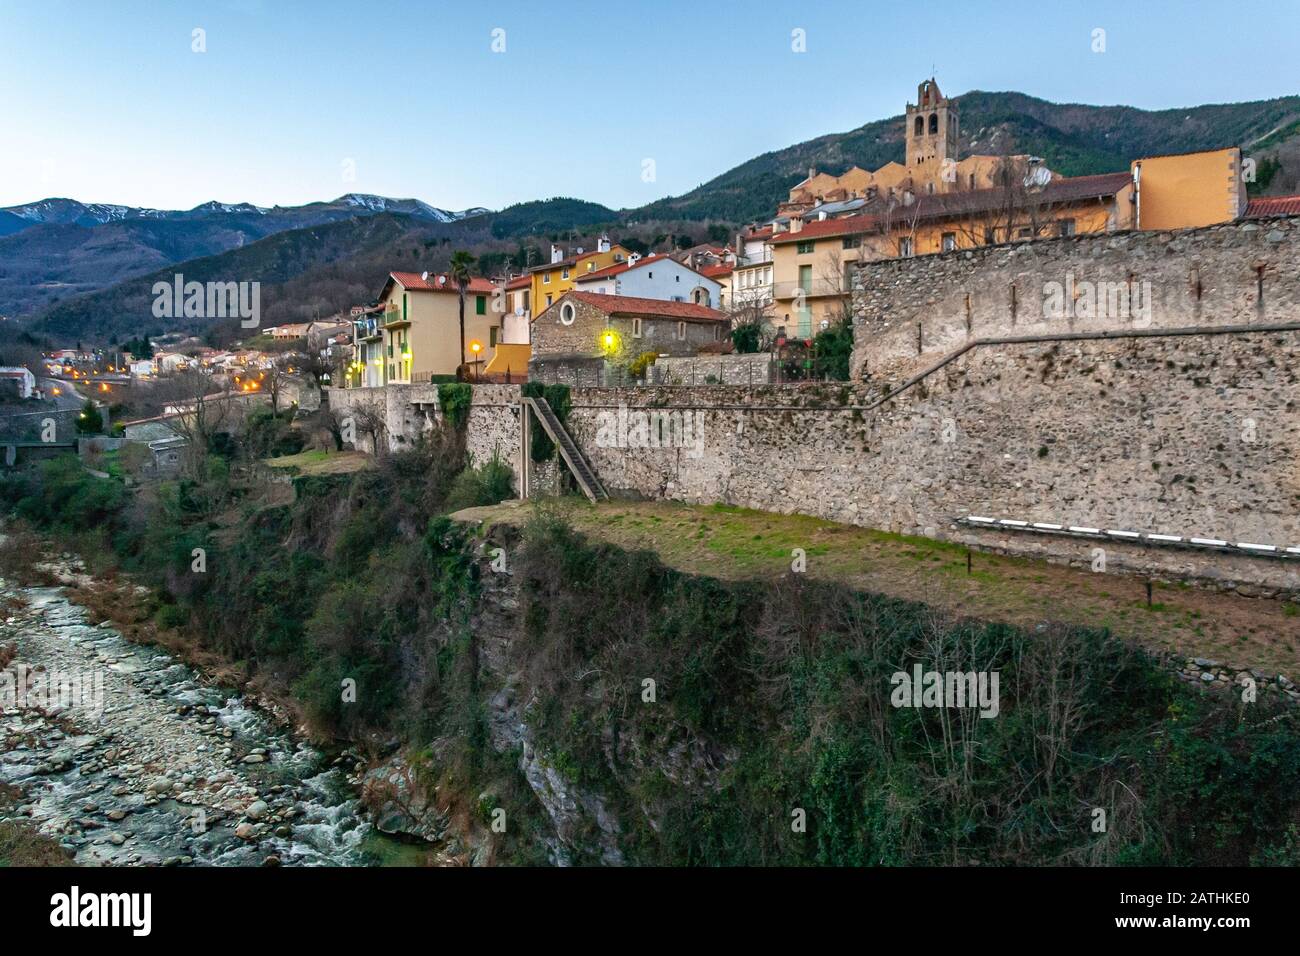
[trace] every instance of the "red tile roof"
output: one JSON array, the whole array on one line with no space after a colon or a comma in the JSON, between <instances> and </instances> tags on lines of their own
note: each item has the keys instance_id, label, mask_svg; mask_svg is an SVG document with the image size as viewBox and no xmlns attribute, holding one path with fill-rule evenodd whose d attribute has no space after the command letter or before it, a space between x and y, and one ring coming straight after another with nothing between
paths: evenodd
<instances>
[{"instance_id":1,"label":"red tile roof","mask_svg":"<svg viewBox=\"0 0 1300 956\"><path fill-rule=\"evenodd\" d=\"M417 273L390 271L390 281L395 281L410 291L427 291L456 293L458 289L456 284L449 274L444 273L438 274L430 273L427 280ZM488 278L472 277L466 292L473 293L492 293L496 288Z\"/></svg>"},{"instance_id":2,"label":"red tile roof","mask_svg":"<svg viewBox=\"0 0 1300 956\"><path fill-rule=\"evenodd\" d=\"M814 221L806 224L797 232L786 232L774 235L770 241L773 245L834 236L855 234L874 231L880 226L877 216L864 214L842 218Z\"/></svg>"},{"instance_id":3,"label":"red tile roof","mask_svg":"<svg viewBox=\"0 0 1300 956\"><path fill-rule=\"evenodd\" d=\"M1264 197L1249 200L1244 218L1262 218L1293 215L1300 215L1300 194L1290 196Z\"/></svg>"},{"instance_id":4,"label":"red tile roof","mask_svg":"<svg viewBox=\"0 0 1300 956\"><path fill-rule=\"evenodd\" d=\"M734 271L734 264L730 263L721 263L716 265L704 267L698 270L700 274L710 278L729 275Z\"/></svg>"},{"instance_id":5,"label":"red tile roof","mask_svg":"<svg viewBox=\"0 0 1300 956\"><path fill-rule=\"evenodd\" d=\"M573 298L593 306L609 314L624 314L670 318L695 321L730 321L725 313L694 303L587 292L570 291L551 307L558 305L567 298Z\"/></svg>"},{"instance_id":6,"label":"red tile roof","mask_svg":"<svg viewBox=\"0 0 1300 956\"><path fill-rule=\"evenodd\" d=\"M510 290L530 287L532 280L530 275L520 275L509 280L506 284L505 289Z\"/></svg>"}]
</instances>

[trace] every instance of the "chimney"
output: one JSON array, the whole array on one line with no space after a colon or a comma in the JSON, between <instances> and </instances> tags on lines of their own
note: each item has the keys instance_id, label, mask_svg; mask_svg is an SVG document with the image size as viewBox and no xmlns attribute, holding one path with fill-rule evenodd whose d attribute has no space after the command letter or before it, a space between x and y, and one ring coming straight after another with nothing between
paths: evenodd
<instances>
[{"instance_id":1,"label":"chimney","mask_svg":"<svg viewBox=\"0 0 1300 956\"><path fill-rule=\"evenodd\" d=\"M608 235L602 235L598 241L597 251L601 253L606 253L610 251L611 245Z\"/></svg>"},{"instance_id":2,"label":"chimney","mask_svg":"<svg viewBox=\"0 0 1300 956\"><path fill-rule=\"evenodd\" d=\"M553 243L551 246L551 264L557 263L564 258L564 250Z\"/></svg>"},{"instance_id":3,"label":"chimney","mask_svg":"<svg viewBox=\"0 0 1300 956\"><path fill-rule=\"evenodd\" d=\"M808 169L808 179L810 180L816 176L816 168L811 166Z\"/></svg>"}]
</instances>

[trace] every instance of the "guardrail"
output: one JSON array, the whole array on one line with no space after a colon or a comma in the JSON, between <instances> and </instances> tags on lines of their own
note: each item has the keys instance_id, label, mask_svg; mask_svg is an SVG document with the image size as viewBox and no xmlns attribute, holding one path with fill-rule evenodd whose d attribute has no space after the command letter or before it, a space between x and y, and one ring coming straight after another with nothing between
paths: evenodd
<instances>
[{"instance_id":1,"label":"guardrail","mask_svg":"<svg viewBox=\"0 0 1300 956\"><path fill-rule=\"evenodd\" d=\"M1288 546L1243 542L1232 542L1222 539L1071 525L972 515L954 518L957 524L1013 532L1033 533L1096 540L1107 540L1164 547L1204 550L1248 556L1300 560L1300 546Z\"/></svg>"}]
</instances>

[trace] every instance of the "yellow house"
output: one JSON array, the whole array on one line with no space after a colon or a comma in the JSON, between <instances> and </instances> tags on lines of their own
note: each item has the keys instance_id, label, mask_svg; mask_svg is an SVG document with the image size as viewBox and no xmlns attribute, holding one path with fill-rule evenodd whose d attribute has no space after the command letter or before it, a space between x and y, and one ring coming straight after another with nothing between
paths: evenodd
<instances>
[{"instance_id":1,"label":"yellow house","mask_svg":"<svg viewBox=\"0 0 1300 956\"><path fill-rule=\"evenodd\" d=\"M629 250L618 244L611 244L607 236L601 236L595 251L585 252L579 248L572 256L565 256L563 249L553 245L551 249L551 262L528 269L532 278L531 299L531 310L533 315L538 315L569 290L573 289L575 280L582 275L625 261L630 254Z\"/></svg>"},{"instance_id":2,"label":"yellow house","mask_svg":"<svg viewBox=\"0 0 1300 956\"><path fill-rule=\"evenodd\" d=\"M1151 230L1191 228L1232 221L1244 213L1247 205L1246 187L1240 147L1219 149L1135 159L1131 168L1136 193L1135 206L1136 229Z\"/></svg>"},{"instance_id":3,"label":"yellow house","mask_svg":"<svg viewBox=\"0 0 1300 956\"><path fill-rule=\"evenodd\" d=\"M459 298L456 283L446 274L391 272L379 296L380 315L378 325L383 337L378 357L370 360L382 365L383 384L427 383L432 375L454 375L460 363ZM473 278L467 290L465 305L465 361L481 370L494 356L505 315L493 307L493 297L498 289L487 279Z\"/></svg>"}]
</instances>

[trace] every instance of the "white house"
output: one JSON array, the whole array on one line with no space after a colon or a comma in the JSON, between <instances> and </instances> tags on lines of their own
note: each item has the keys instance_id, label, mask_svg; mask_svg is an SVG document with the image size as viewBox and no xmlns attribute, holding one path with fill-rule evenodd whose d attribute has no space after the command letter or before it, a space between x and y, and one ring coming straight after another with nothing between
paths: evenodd
<instances>
[{"instance_id":1,"label":"white house","mask_svg":"<svg viewBox=\"0 0 1300 956\"><path fill-rule=\"evenodd\" d=\"M158 374L170 373L186 368L189 362L188 356L178 352L157 352L153 360L153 367Z\"/></svg>"},{"instance_id":2,"label":"white house","mask_svg":"<svg viewBox=\"0 0 1300 956\"><path fill-rule=\"evenodd\" d=\"M25 367L19 366L15 367L0 367L0 394L16 390L17 397L21 399L31 398L35 389L36 381L35 377L31 371Z\"/></svg>"},{"instance_id":3,"label":"white house","mask_svg":"<svg viewBox=\"0 0 1300 956\"><path fill-rule=\"evenodd\" d=\"M668 301L688 302L716 309L720 307L721 285L717 282L667 256L652 255L644 257L634 254L628 260L575 278L575 291L599 293Z\"/></svg>"}]
</instances>

